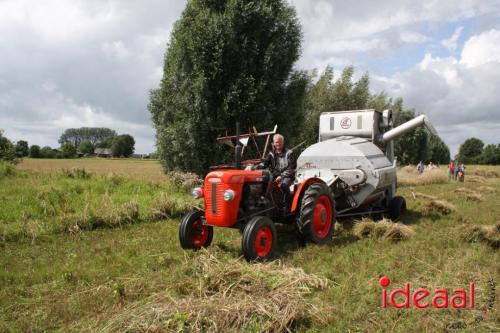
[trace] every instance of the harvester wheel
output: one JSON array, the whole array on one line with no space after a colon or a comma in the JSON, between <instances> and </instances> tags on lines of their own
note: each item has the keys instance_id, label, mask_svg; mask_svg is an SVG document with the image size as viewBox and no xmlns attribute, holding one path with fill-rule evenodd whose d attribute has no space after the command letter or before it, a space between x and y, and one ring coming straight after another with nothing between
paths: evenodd
<instances>
[{"instance_id":1,"label":"harvester wheel","mask_svg":"<svg viewBox=\"0 0 500 333\"><path fill-rule=\"evenodd\" d=\"M389 208L389 215L392 221L396 221L400 219L402 215L406 212L406 202L404 198L400 196L395 196L391 201L388 208Z\"/></svg>"},{"instance_id":2,"label":"harvester wheel","mask_svg":"<svg viewBox=\"0 0 500 333\"><path fill-rule=\"evenodd\" d=\"M277 233L273 222L268 217L262 216L258 216L251 219L244 228L242 239L242 248L244 256L247 261L265 261L271 257L277 240Z\"/></svg>"},{"instance_id":3,"label":"harvester wheel","mask_svg":"<svg viewBox=\"0 0 500 333\"><path fill-rule=\"evenodd\" d=\"M186 214L182 220L180 225L179 232L179 238L182 248L187 249L199 249L203 247L207 247L211 244L213 237L213 227L205 225L204 226L201 218L205 213L202 211L193 211Z\"/></svg>"},{"instance_id":4,"label":"harvester wheel","mask_svg":"<svg viewBox=\"0 0 500 333\"><path fill-rule=\"evenodd\" d=\"M317 244L325 244L331 242L334 229L334 200L330 189L326 184L320 183L316 183L311 185L307 188L301 203L301 208L298 222L306 241L310 241Z\"/></svg>"}]
</instances>

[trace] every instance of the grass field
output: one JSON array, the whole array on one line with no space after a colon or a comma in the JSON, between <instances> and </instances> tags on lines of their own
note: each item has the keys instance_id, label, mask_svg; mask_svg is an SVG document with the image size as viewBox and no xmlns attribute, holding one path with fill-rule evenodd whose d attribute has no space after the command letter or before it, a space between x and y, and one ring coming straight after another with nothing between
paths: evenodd
<instances>
[{"instance_id":1,"label":"grass field","mask_svg":"<svg viewBox=\"0 0 500 333\"><path fill-rule=\"evenodd\" d=\"M239 232L216 227L213 246L206 251L190 252L181 250L178 240L179 215L197 204L188 197L189 185L163 175L157 161L141 161L87 159L77 160L27 160L16 166L16 171L3 166L0 171L0 332L99 332L242 331L369 332L417 332L428 331L491 332L500 330L498 283L500 279L499 230L493 226L500 221L500 167L469 167L465 183L448 182L441 175L421 176L422 180L410 170L402 170L399 193L407 199L408 213L401 222L410 231L407 238L380 237L368 221L338 221L333 245L300 247L289 227L279 227L279 248L275 262L264 264L248 264L241 257ZM384 275L392 280L389 290L411 282L413 288L444 289L467 288L470 281L475 281L475 309L381 309L381 289L377 281ZM365 232L358 231L365 222Z\"/></svg>"}]
</instances>

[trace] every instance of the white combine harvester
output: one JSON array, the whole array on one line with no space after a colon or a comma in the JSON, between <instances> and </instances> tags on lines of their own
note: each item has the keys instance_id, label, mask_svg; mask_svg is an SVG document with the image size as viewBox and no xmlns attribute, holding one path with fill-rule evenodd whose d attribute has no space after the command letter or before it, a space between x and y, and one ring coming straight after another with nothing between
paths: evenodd
<instances>
[{"instance_id":1,"label":"white combine harvester","mask_svg":"<svg viewBox=\"0 0 500 333\"><path fill-rule=\"evenodd\" d=\"M297 183L303 183L312 178L319 178L331 188L334 195L337 217L362 214L389 212L392 219L397 220L406 208L406 203L403 197L395 196L397 180L395 161L392 140L424 124L431 133L436 134L435 130L426 115L421 115L393 129L393 122L392 111L388 110L381 112L372 109L367 110L347 111L322 113L320 117L319 130L319 142L305 149L299 157L297 163Z\"/></svg>"},{"instance_id":2,"label":"white combine harvester","mask_svg":"<svg viewBox=\"0 0 500 333\"><path fill-rule=\"evenodd\" d=\"M388 212L393 220L397 220L406 208L405 198L396 196L396 165L393 154L392 140L422 124L435 134L434 129L425 116L420 116L393 129L392 111L361 110L329 113L322 114L320 119L319 142L305 149L298 158L296 180L292 187L292 200L285 208L280 185L274 180L270 170L254 170L253 166L265 157L270 137L276 132L276 127L272 132L241 134L237 125L236 136L219 137L218 141L226 143L235 148L235 165L223 165L214 167L206 176L202 187L193 189L194 197L204 199L204 209L189 212L184 216L179 229L179 238L181 246L186 249L195 249L209 246L212 241L214 227L238 228L242 234L242 250L246 260L267 260L272 256L278 236L274 223L286 223L295 225L300 240L320 244L326 244L332 241L335 218L352 215ZM259 159L241 161L242 151L257 136L267 136L266 144Z\"/></svg>"}]
</instances>

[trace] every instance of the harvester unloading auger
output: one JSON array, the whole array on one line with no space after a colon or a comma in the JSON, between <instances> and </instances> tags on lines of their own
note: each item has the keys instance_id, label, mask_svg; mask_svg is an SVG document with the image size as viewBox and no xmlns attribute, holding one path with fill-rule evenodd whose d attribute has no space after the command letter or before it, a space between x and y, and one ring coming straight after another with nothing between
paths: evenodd
<instances>
[{"instance_id":1,"label":"harvester unloading auger","mask_svg":"<svg viewBox=\"0 0 500 333\"><path fill-rule=\"evenodd\" d=\"M394 128L392 111L358 110L322 113L320 117L319 141L305 149L297 160L296 180L292 187L292 199L287 210L283 208L281 194L268 170L243 170L242 167L254 164L264 158L270 137L275 131L262 133L238 134L217 139L235 147L235 165L218 167L206 175L203 187L194 189L193 196L204 199L204 211L191 211L183 218L179 231L181 247L194 249L209 246L213 237L213 226L236 228L242 232L242 249L246 260L266 260L271 256L277 240L275 223L293 224L301 241L325 244L332 241L335 219L339 217L378 213L386 213L396 221L407 208L404 197L396 196L396 162L394 158L393 140L423 124L435 135L435 130L426 116L421 115ZM260 159L241 161L242 152L251 139L256 144ZM255 140L256 136L267 136L266 144L261 155Z\"/></svg>"}]
</instances>

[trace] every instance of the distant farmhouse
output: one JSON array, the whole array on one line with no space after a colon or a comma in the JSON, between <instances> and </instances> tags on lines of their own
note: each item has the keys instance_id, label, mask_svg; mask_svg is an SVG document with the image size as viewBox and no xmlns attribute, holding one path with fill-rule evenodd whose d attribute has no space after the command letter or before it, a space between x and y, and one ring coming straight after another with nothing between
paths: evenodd
<instances>
[{"instance_id":1,"label":"distant farmhouse","mask_svg":"<svg viewBox=\"0 0 500 333\"><path fill-rule=\"evenodd\" d=\"M96 156L97 157L113 157L112 150L109 148L96 148L94 151L94 153Z\"/></svg>"}]
</instances>

